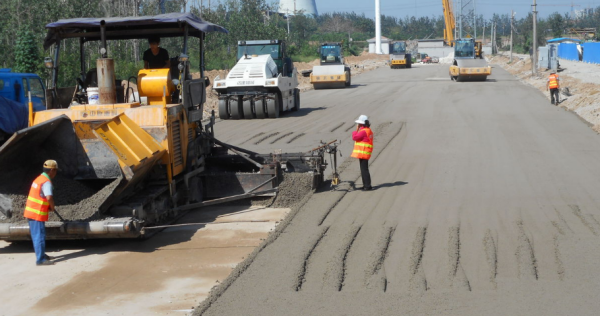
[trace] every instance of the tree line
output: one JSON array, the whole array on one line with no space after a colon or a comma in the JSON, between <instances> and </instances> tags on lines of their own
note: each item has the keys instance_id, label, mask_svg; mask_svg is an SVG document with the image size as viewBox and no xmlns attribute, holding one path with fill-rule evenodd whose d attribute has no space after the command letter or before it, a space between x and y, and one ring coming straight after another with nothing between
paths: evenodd
<instances>
[{"instance_id":1,"label":"tree line","mask_svg":"<svg viewBox=\"0 0 600 316\"><path fill-rule=\"evenodd\" d=\"M2 55L0 66L22 72L34 72L47 79L48 73L43 67L43 57L52 55L52 51L43 51L42 44L46 34L45 25L61 19L89 17L141 16L172 12L191 12L208 21L222 26L229 30L229 34L215 33L208 34L204 44L206 69L226 69L235 65L237 41L255 39L285 39L288 44L288 54L296 61L310 61L318 56L317 49L320 42L331 41L344 42L345 54L360 54L366 46L366 40L375 36L375 27L373 17L353 12L326 13L315 17L300 13L289 17L278 14L276 6L264 0L222 0L210 7L200 6L207 1L170 0L1 0L0 5L0 51ZM395 40L443 38L444 19L441 6L439 16L423 17L407 16L403 18L383 15L382 20L382 35ZM566 35L568 29L575 27L597 27L600 23L600 6L575 17L565 14L556 13L538 20L538 45L544 45L547 38ZM135 75L142 66L141 55L149 45L143 40L109 42L109 56L114 58L117 77L125 79ZM500 37L510 35L511 25L509 12L505 14L494 14L491 19L485 19L480 15L471 14L464 17L463 35L482 37L484 29L486 38L490 39L490 25L496 24L498 44L502 49ZM75 40L67 40L62 44L60 85L71 85L79 74L79 43ZM532 24L533 18L531 14L514 21L514 51L526 54L532 46ZM99 54L99 43L87 43L85 49L91 68ZM190 46L191 65L197 72L199 65L199 44L192 42ZM181 42L177 39L163 39L160 44L175 54L180 51Z\"/></svg>"}]
</instances>

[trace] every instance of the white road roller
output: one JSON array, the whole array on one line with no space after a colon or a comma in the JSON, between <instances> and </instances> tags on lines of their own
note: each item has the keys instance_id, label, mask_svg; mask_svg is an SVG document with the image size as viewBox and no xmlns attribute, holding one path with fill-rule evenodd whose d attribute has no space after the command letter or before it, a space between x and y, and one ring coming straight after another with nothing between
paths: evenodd
<instances>
[{"instance_id":1,"label":"white road roller","mask_svg":"<svg viewBox=\"0 0 600 316\"><path fill-rule=\"evenodd\" d=\"M290 58L286 56L285 42L281 40L255 40L251 41L238 41L238 62L229 72L225 79L215 78L213 88L219 95L219 118L224 119L251 119L278 118L281 112L288 111L297 111L300 107L300 92L298 88L298 82L297 73Z\"/></svg>"}]
</instances>

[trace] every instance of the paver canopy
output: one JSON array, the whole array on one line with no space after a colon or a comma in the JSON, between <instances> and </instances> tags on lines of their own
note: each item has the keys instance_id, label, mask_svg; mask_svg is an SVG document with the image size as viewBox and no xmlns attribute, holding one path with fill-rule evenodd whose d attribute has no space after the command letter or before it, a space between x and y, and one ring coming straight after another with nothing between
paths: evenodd
<instances>
[{"instance_id":1,"label":"paver canopy","mask_svg":"<svg viewBox=\"0 0 600 316\"><path fill-rule=\"evenodd\" d=\"M106 39L110 40L123 39L142 39L150 36L171 37L183 36L186 32L184 27L187 23L188 29L188 36L201 37L202 33L213 32L218 32L229 33L226 29L218 25L205 21L198 17L190 13L168 13L154 16L124 17L63 19L46 25L48 32L44 42L44 49L48 49L51 45L56 43L65 38L82 38L86 41L93 41L100 40L100 30L102 22L105 22Z\"/></svg>"}]
</instances>

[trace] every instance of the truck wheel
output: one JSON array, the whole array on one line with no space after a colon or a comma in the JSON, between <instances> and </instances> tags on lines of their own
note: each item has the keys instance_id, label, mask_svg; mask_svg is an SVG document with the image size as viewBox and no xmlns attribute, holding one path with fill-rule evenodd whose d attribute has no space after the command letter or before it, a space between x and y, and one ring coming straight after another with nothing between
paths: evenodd
<instances>
[{"instance_id":1,"label":"truck wheel","mask_svg":"<svg viewBox=\"0 0 600 316\"><path fill-rule=\"evenodd\" d=\"M255 107L253 99L249 99L244 101L243 102L243 108L244 118L247 119L252 119L256 117L254 113L254 107Z\"/></svg>"},{"instance_id":2,"label":"truck wheel","mask_svg":"<svg viewBox=\"0 0 600 316\"><path fill-rule=\"evenodd\" d=\"M256 118L261 119L265 119L267 111L266 110L266 101L264 97L262 98L261 98L255 102L255 108Z\"/></svg>"},{"instance_id":3,"label":"truck wheel","mask_svg":"<svg viewBox=\"0 0 600 316\"><path fill-rule=\"evenodd\" d=\"M279 116L279 105L278 98L279 97L275 96L275 99L267 99L267 104L268 118L278 118Z\"/></svg>"},{"instance_id":4,"label":"truck wheel","mask_svg":"<svg viewBox=\"0 0 600 316\"><path fill-rule=\"evenodd\" d=\"M230 108L229 106L231 118L237 120L243 118L243 105L242 96L237 96L239 97L234 97L230 98L229 103L230 101Z\"/></svg>"},{"instance_id":5,"label":"truck wheel","mask_svg":"<svg viewBox=\"0 0 600 316\"><path fill-rule=\"evenodd\" d=\"M226 120L230 118L228 108L228 101L225 97L225 99L219 99L219 118L223 120Z\"/></svg>"}]
</instances>

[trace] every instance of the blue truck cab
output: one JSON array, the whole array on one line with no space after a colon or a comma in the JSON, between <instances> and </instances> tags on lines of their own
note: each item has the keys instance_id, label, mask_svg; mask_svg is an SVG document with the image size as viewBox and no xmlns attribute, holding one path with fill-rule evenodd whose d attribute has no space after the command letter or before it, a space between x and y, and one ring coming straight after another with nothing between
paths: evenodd
<instances>
[{"instance_id":1,"label":"blue truck cab","mask_svg":"<svg viewBox=\"0 0 600 316\"><path fill-rule=\"evenodd\" d=\"M45 92L45 88L41 79L38 75L30 73L17 73L11 72L11 69L7 68L2 68L0 71L0 96L17 102L26 105L28 104L28 92L31 92L31 94L34 111L46 110Z\"/></svg>"}]
</instances>

